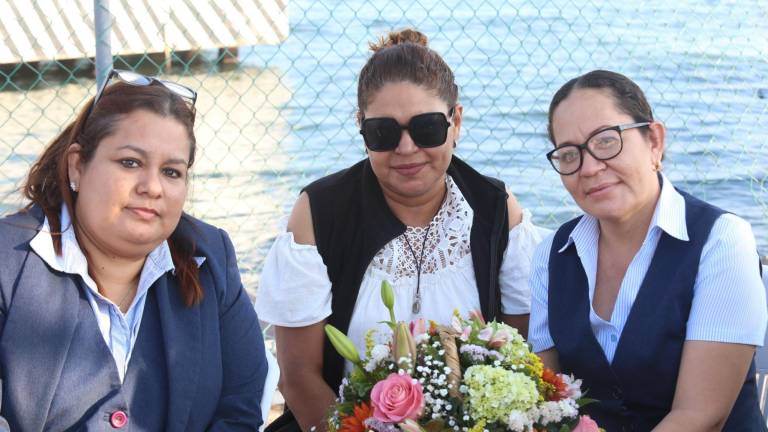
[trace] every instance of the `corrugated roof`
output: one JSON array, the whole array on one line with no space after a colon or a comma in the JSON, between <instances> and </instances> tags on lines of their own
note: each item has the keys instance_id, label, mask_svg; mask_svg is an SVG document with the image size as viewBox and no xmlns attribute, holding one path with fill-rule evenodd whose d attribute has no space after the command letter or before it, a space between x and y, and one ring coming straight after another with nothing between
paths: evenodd
<instances>
[{"instance_id":1,"label":"corrugated roof","mask_svg":"<svg viewBox=\"0 0 768 432\"><path fill-rule=\"evenodd\" d=\"M111 46L114 55L162 52L169 48L179 51L197 49L264 44L276 44L286 39L289 33L287 0L109 0L109 6L113 19ZM0 64L45 60L95 57L94 13L93 0L0 0Z\"/></svg>"}]
</instances>

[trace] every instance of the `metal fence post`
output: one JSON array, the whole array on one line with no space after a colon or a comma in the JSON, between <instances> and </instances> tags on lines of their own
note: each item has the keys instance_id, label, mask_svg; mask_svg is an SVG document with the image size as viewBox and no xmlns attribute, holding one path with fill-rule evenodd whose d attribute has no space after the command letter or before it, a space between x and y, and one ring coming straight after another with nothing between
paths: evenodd
<instances>
[{"instance_id":1,"label":"metal fence post","mask_svg":"<svg viewBox=\"0 0 768 432\"><path fill-rule=\"evenodd\" d=\"M108 74L112 67L111 40L112 15L109 9L109 0L94 0L94 20L95 42L96 47L95 56L95 65L97 88L102 86Z\"/></svg>"}]
</instances>

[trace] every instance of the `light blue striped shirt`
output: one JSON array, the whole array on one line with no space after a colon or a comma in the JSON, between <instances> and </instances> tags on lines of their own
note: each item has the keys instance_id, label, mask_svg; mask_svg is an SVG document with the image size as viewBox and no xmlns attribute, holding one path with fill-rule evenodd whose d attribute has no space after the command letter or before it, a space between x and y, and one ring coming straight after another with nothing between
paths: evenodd
<instances>
[{"instance_id":1,"label":"light blue striped shirt","mask_svg":"<svg viewBox=\"0 0 768 432\"><path fill-rule=\"evenodd\" d=\"M137 292L126 313L122 313L116 304L99 293L96 283L88 274L88 264L85 256L80 248L76 238L66 206L62 206L61 217L62 237L62 256L57 256L54 250L47 217L40 231L31 241L31 247L49 266L58 271L80 276L88 288L85 292L98 324L101 333L114 359L121 382L123 381L140 327L147 295L150 287L166 272L175 270L168 244L164 241L147 256L141 272ZM202 258L196 258L198 265L202 263Z\"/></svg>"},{"instance_id":2,"label":"light blue striped shirt","mask_svg":"<svg viewBox=\"0 0 768 432\"><path fill-rule=\"evenodd\" d=\"M768 321L765 288L759 275L756 243L749 223L733 214L723 214L715 223L702 251L697 277L694 286L694 297L686 328L686 340L697 340L735 343L762 346ZM663 186L644 242L630 263L622 281L610 321L603 320L595 311L592 302L596 282L599 230L597 218L585 214L574 229L565 244L559 246L558 252L562 252L573 243L587 276L589 290L591 327L609 362L612 362L620 337L658 244L662 231L673 237L685 241L689 240L685 217L685 201L667 178L663 176ZM554 347L548 326L548 268L550 251L554 236L554 232L539 245L534 255L530 283L532 294L529 339L536 353Z\"/></svg>"}]
</instances>

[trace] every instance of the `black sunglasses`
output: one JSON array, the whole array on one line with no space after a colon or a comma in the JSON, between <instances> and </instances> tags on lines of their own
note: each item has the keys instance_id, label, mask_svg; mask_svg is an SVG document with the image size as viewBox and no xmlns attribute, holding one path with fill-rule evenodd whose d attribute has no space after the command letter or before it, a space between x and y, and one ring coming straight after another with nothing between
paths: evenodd
<instances>
[{"instance_id":1,"label":"black sunglasses","mask_svg":"<svg viewBox=\"0 0 768 432\"><path fill-rule=\"evenodd\" d=\"M407 125L402 125L393 118L386 117L363 119L360 132L363 136L366 146L369 150L377 152L390 151L396 149L399 144L403 131L407 129L415 144L421 148L430 148L437 147L445 143L448 129L452 123L448 120L453 117L455 106L449 110L447 117L443 112L433 112L416 115L410 119Z\"/></svg>"},{"instance_id":2,"label":"black sunglasses","mask_svg":"<svg viewBox=\"0 0 768 432\"><path fill-rule=\"evenodd\" d=\"M132 71L116 69L112 69L104 82L97 92L88 114L87 119L102 96L110 81L115 77L128 84L136 86L162 85L170 91L179 96L189 100L194 107L196 100L197 94L193 89L177 83L143 75Z\"/></svg>"}]
</instances>

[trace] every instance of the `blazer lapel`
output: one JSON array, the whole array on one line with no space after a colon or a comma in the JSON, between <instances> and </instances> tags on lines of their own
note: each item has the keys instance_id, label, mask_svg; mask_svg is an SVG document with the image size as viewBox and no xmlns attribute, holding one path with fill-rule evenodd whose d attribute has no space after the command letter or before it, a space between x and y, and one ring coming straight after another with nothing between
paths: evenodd
<instances>
[{"instance_id":1,"label":"blazer lapel","mask_svg":"<svg viewBox=\"0 0 768 432\"><path fill-rule=\"evenodd\" d=\"M199 307L187 307L184 303L174 278L168 273L156 281L154 288L156 292L164 345L168 377L169 400L166 427L166 431L184 431L188 422L192 405L196 395L201 359L201 321Z\"/></svg>"},{"instance_id":2,"label":"blazer lapel","mask_svg":"<svg viewBox=\"0 0 768 432\"><path fill-rule=\"evenodd\" d=\"M7 316L1 343L6 347L1 351L13 353L2 359L6 373L13 375L12 385L6 385L4 399L16 414L21 430L30 431L42 430L46 421L46 414L52 401L78 320L79 290L72 276L56 272L48 268L38 256L29 251L23 269L17 280L12 306Z\"/></svg>"}]
</instances>

